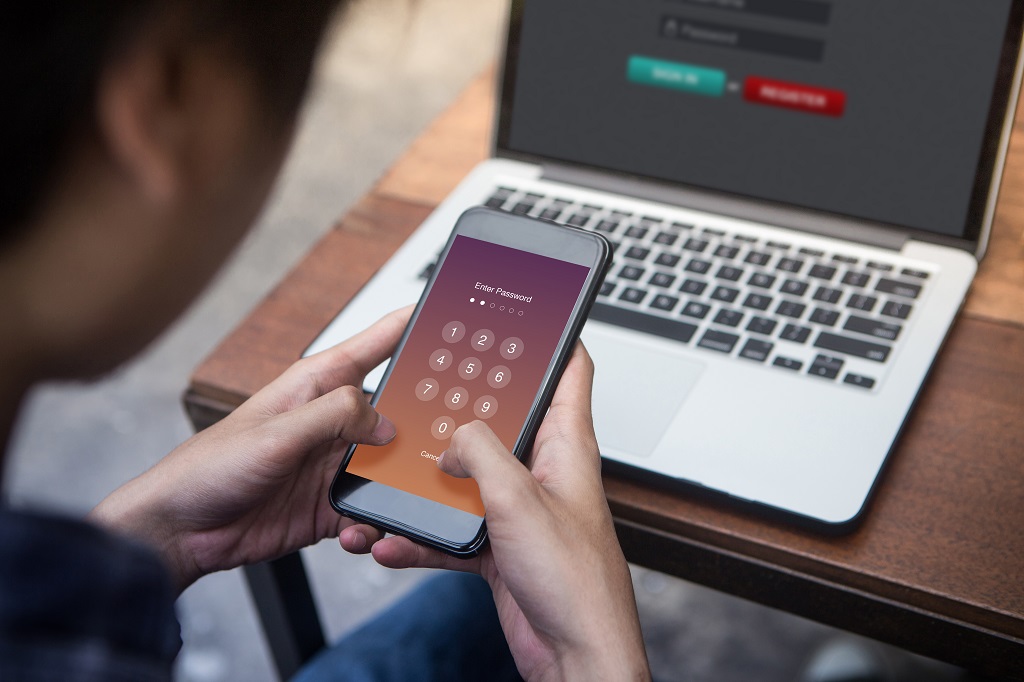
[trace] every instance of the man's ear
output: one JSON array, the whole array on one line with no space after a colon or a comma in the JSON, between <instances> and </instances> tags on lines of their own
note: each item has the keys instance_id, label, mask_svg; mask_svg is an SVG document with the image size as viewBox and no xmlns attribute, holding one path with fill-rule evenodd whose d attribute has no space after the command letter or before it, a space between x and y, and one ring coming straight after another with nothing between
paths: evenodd
<instances>
[{"instance_id":1,"label":"man's ear","mask_svg":"<svg viewBox=\"0 0 1024 682\"><path fill-rule=\"evenodd\" d=\"M182 189L183 158L187 153L183 146L187 140L186 122L179 95L180 58L156 36L151 46L141 42L111 64L101 76L97 96L97 118L100 140L111 161L126 180L137 187L141 195L154 202L162 204L173 201Z\"/></svg>"}]
</instances>

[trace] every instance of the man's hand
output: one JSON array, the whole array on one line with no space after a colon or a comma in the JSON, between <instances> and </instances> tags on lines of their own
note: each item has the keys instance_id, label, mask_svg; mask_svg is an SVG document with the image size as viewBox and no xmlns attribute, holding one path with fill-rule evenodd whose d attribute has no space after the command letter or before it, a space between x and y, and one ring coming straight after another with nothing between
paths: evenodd
<instances>
[{"instance_id":1,"label":"man's hand","mask_svg":"<svg viewBox=\"0 0 1024 682\"><path fill-rule=\"evenodd\" d=\"M392 314L343 344L298 362L225 419L186 441L151 469L114 492L92 511L92 520L150 544L162 554L180 590L206 573L271 559L337 534L355 522L338 515L328 504L327 491L349 442L379 445L392 441L396 428L370 406L360 387L367 372L391 355L412 311L410 307ZM378 531L361 525L358 536L371 543L380 538Z\"/></svg>"},{"instance_id":2,"label":"man's hand","mask_svg":"<svg viewBox=\"0 0 1024 682\"><path fill-rule=\"evenodd\" d=\"M362 551L370 544L375 560L388 567L435 567L480 573L490 584L503 629L522 676L528 679L642 680L650 678L629 572L615 535L601 480L599 453L593 429L590 405L594 364L579 344L563 375L532 452L532 472L515 459L482 421L460 427L437 466L455 477L471 477L478 483L486 511L489 545L475 559L457 559L396 536L383 539L364 525L345 528L339 538L348 551Z\"/></svg>"}]
</instances>

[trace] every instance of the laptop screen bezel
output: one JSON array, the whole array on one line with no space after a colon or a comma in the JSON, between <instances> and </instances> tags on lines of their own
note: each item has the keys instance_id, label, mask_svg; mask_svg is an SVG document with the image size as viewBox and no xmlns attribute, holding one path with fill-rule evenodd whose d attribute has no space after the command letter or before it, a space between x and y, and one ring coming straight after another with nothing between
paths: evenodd
<instances>
[{"instance_id":1,"label":"laptop screen bezel","mask_svg":"<svg viewBox=\"0 0 1024 682\"><path fill-rule=\"evenodd\" d=\"M559 158L512 149L510 145L511 127L522 29L527 0L511 0L505 51L501 68L493 154L497 157L541 165L549 163L677 188L708 195L805 213L823 215L899 231L915 238L975 251L991 223L993 206L991 199L1000 190L996 170L1001 168L1008 144L1008 132L1017 103L1009 98L1017 96L1022 37L1024 33L1024 0L1012 0L997 71L996 78L970 197L963 235L959 237L952 237L912 226L874 221L855 215L826 211L704 186L676 182L653 176L631 173Z\"/></svg>"}]
</instances>

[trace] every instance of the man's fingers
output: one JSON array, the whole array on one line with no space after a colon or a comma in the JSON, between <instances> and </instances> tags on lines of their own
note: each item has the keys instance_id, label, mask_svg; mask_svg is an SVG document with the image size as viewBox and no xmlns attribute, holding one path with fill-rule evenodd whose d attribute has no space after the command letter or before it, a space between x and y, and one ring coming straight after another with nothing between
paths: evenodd
<instances>
[{"instance_id":1,"label":"man's fingers","mask_svg":"<svg viewBox=\"0 0 1024 682\"><path fill-rule=\"evenodd\" d=\"M354 386L343 386L306 404L272 418L264 424L268 437L290 445L302 453L322 444L337 440L375 445L381 445L391 441L397 433L394 424L374 410L360 389Z\"/></svg>"},{"instance_id":2,"label":"man's fingers","mask_svg":"<svg viewBox=\"0 0 1024 682\"><path fill-rule=\"evenodd\" d=\"M384 535L383 531L367 524L356 523L343 529L339 535L339 541L342 547L348 552L354 554L364 554L369 553L373 545L383 539Z\"/></svg>"},{"instance_id":3,"label":"man's fingers","mask_svg":"<svg viewBox=\"0 0 1024 682\"><path fill-rule=\"evenodd\" d=\"M570 410L575 414L590 420L594 370L594 364L583 343L578 341L563 373L552 399L551 408L558 410Z\"/></svg>"},{"instance_id":4,"label":"man's fingers","mask_svg":"<svg viewBox=\"0 0 1024 682\"><path fill-rule=\"evenodd\" d=\"M405 568L433 568L475 573L480 573L480 556L462 559L419 545L404 537L393 536L383 539L372 546L372 555L379 564L388 568L400 569Z\"/></svg>"},{"instance_id":5,"label":"man's fingers","mask_svg":"<svg viewBox=\"0 0 1024 682\"><path fill-rule=\"evenodd\" d=\"M504 446L490 428L481 421L474 421L459 428L452 437L449 447L438 462L438 467L450 475L463 478L472 477L478 485L487 515L510 513L518 502L523 502L525 496L535 496L537 492L537 483L523 464L518 461Z\"/></svg>"}]
</instances>

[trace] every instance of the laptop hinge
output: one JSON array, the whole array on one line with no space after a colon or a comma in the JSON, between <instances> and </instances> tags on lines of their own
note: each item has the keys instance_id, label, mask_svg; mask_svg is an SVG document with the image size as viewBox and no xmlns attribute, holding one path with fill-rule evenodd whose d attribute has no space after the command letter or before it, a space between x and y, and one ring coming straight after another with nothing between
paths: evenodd
<instances>
[{"instance_id":1,"label":"laptop hinge","mask_svg":"<svg viewBox=\"0 0 1024 682\"><path fill-rule=\"evenodd\" d=\"M883 226L806 209L792 209L781 205L736 197L705 190L686 189L649 180L616 175L555 164L544 164L542 174L543 179L651 201L763 223L829 237L833 237L887 249L899 251L910 237L908 233L896 227Z\"/></svg>"}]
</instances>

